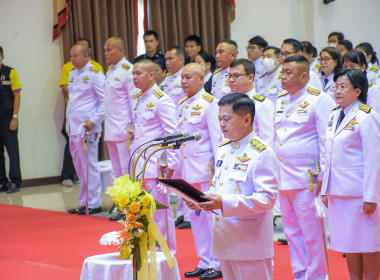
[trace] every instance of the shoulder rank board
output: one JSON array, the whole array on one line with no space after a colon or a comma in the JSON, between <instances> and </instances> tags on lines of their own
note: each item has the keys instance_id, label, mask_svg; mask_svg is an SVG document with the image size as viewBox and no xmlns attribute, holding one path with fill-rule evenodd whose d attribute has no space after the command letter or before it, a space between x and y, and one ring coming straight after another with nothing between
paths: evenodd
<instances>
[{"instance_id":1,"label":"shoulder rank board","mask_svg":"<svg viewBox=\"0 0 380 280\"><path fill-rule=\"evenodd\" d=\"M108 67L107 71L111 70L113 68L113 64L110 64Z\"/></svg>"},{"instance_id":2,"label":"shoulder rank board","mask_svg":"<svg viewBox=\"0 0 380 280\"><path fill-rule=\"evenodd\" d=\"M212 102L214 98L213 96L208 93L204 93L202 96L203 98L209 102Z\"/></svg>"},{"instance_id":3,"label":"shoulder rank board","mask_svg":"<svg viewBox=\"0 0 380 280\"><path fill-rule=\"evenodd\" d=\"M313 87L309 87L307 88L307 92L308 92L314 95L318 96L320 94L321 90Z\"/></svg>"},{"instance_id":4,"label":"shoulder rank board","mask_svg":"<svg viewBox=\"0 0 380 280\"><path fill-rule=\"evenodd\" d=\"M183 97L179 102L178 105L182 104L184 101L188 99L188 96Z\"/></svg>"},{"instance_id":5,"label":"shoulder rank board","mask_svg":"<svg viewBox=\"0 0 380 280\"><path fill-rule=\"evenodd\" d=\"M142 91L141 90L139 91L134 95L134 99L135 99L141 96L142 95Z\"/></svg>"},{"instance_id":6,"label":"shoulder rank board","mask_svg":"<svg viewBox=\"0 0 380 280\"><path fill-rule=\"evenodd\" d=\"M225 140L227 141L222 141L224 142L220 143L219 147L221 147L225 145L230 143L232 141L230 140Z\"/></svg>"},{"instance_id":7,"label":"shoulder rank board","mask_svg":"<svg viewBox=\"0 0 380 280\"><path fill-rule=\"evenodd\" d=\"M221 71L221 68L217 69L217 70L213 72L213 75Z\"/></svg>"},{"instance_id":8,"label":"shoulder rank board","mask_svg":"<svg viewBox=\"0 0 380 280\"><path fill-rule=\"evenodd\" d=\"M90 69L89 70L95 73L98 73L100 71L96 69L96 68L92 66L88 68Z\"/></svg>"},{"instance_id":9,"label":"shoulder rank board","mask_svg":"<svg viewBox=\"0 0 380 280\"><path fill-rule=\"evenodd\" d=\"M280 97L284 96L288 94L288 91L284 91L280 93L279 93L278 97Z\"/></svg>"},{"instance_id":10,"label":"shoulder rank board","mask_svg":"<svg viewBox=\"0 0 380 280\"><path fill-rule=\"evenodd\" d=\"M333 111L338 109L342 107L339 105L335 107L331 110Z\"/></svg>"},{"instance_id":11,"label":"shoulder rank board","mask_svg":"<svg viewBox=\"0 0 380 280\"><path fill-rule=\"evenodd\" d=\"M157 88L153 90L153 91L157 98L162 98L160 97L164 96L164 92Z\"/></svg>"},{"instance_id":12,"label":"shoulder rank board","mask_svg":"<svg viewBox=\"0 0 380 280\"><path fill-rule=\"evenodd\" d=\"M257 150L257 151L262 152L267 146L263 143L256 139L252 139L250 142L251 146Z\"/></svg>"},{"instance_id":13,"label":"shoulder rank board","mask_svg":"<svg viewBox=\"0 0 380 280\"><path fill-rule=\"evenodd\" d=\"M259 94L255 94L251 97L253 97L253 99L263 102L261 101L264 101L266 97Z\"/></svg>"},{"instance_id":14,"label":"shoulder rank board","mask_svg":"<svg viewBox=\"0 0 380 280\"><path fill-rule=\"evenodd\" d=\"M369 67L370 70L374 72L377 72L378 70L378 68L374 67Z\"/></svg>"},{"instance_id":15,"label":"shoulder rank board","mask_svg":"<svg viewBox=\"0 0 380 280\"><path fill-rule=\"evenodd\" d=\"M124 63L123 65L122 63L122 68L126 70L129 70L130 69L130 65L126 63Z\"/></svg>"},{"instance_id":16,"label":"shoulder rank board","mask_svg":"<svg viewBox=\"0 0 380 280\"><path fill-rule=\"evenodd\" d=\"M368 113L369 113L372 108L372 107L369 106L362 103L362 104L359 105L359 109L360 109L365 112Z\"/></svg>"}]
</instances>

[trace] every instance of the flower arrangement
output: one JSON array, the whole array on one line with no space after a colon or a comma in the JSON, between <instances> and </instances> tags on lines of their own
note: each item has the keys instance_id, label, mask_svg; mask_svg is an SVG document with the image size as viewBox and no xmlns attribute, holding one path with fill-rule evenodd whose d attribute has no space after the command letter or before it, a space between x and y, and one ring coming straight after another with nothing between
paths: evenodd
<instances>
[{"instance_id":1,"label":"flower arrangement","mask_svg":"<svg viewBox=\"0 0 380 280\"><path fill-rule=\"evenodd\" d=\"M131 182L129 175L125 175L114 180L115 186L108 187L106 193L110 195L118 208L121 212L125 213L126 221L119 221L123 226L123 230L119 232L118 238L121 244L118 248L120 251L120 258L125 259L132 258L134 273L134 278L137 279L137 271L142 279L147 279L148 271L148 244L150 249L151 273L155 275L156 266L155 255L156 239L166 257L171 268L174 262L167 245L153 218L156 209L163 209L168 208L164 205L158 203L150 193L142 189L139 182ZM139 271L143 268L141 273Z\"/></svg>"}]
</instances>

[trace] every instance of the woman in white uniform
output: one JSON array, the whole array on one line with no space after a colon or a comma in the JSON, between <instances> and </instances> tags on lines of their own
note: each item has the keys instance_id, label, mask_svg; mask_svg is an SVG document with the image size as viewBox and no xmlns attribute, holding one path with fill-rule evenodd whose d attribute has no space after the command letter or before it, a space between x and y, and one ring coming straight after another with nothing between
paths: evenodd
<instances>
[{"instance_id":1,"label":"woman in white uniform","mask_svg":"<svg viewBox=\"0 0 380 280\"><path fill-rule=\"evenodd\" d=\"M326 135L325 169L323 171L322 195L325 203L328 207L331 248L336 251L347 253L347 266L351 280L367 279L378 280L380 273L380 211L379 207L380 197L380 115L366 105L368 82L364 73L357 69L342 69L335 75L336 87L335 93L336 101L339 105L332 111L328 125Z\"/></svg>"},{"instance_id":2,"label":"woman in white uniform","mask_svg":"<svg viewBox=\"0 0 380 280\"><path fill-rule=\"evenodd\" d=\"M322 75L320 79L322 86L323 91L329 95L335 100L333 87L335 83L333 79L335 74L342 68L341 57L339 52L337 48L333 47L327 47L322 49L320 53L320 64Z\"/></svg>"}]
</instances>

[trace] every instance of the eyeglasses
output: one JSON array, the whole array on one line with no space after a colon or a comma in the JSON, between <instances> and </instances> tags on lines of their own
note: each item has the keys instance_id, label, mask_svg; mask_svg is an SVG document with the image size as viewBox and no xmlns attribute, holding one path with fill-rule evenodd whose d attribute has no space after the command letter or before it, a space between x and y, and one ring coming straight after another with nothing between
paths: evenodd
<instances>
[{"instance_id":1,"label":"eyeglasses","mask_svg":"<svg viewBox=\"0 0 380 280\"><path fill-rule=\"evenodd\" d=\"M326 58L318 58L318 61L321 62L326 62L327 63L331 60L333 59L329 57L324 57Z\"/></svg>"},{"instance_id":2,"label":"eyeglasses","mask_svg":"<svg viewBox=\"0 0 380 280\"><path fill-rule=\"evenodd\" d=\"M251 75L247 73L243 74L229 74L228 77L230 80L232 79L236 80L237 79L241 76L247 75Z\"/></svg>"},{"instance_id":3,"label":"eyeglasses","mask_svg":"<svg viewBox=\"0 0 380 280\"><path fill-rule=\"evenodd\" d=\"M290 54L297 53L296 51L292 52L286 52L282 53L281 51L280 55L282 57L288 57Z\"/></svg>"},{"instance_id":4,"label":"eyeglasses","mask_svg":"<svg viewBox=\"0 0 380 280\"><path fill-rule=\"evenodd\" d=\"M344 85L344 84L339 86L335 85L333 86L332 89L334 91L339 91L337 90L341 91L344 91L351 87L350 85Z\"/></svg>"},{"instance_id":5,"label":"eyeglasses","mask_svg":"<svg viewBox=\"0 0 380 280\"><path fill-rule=\"evenodd\" d=\"M250 45L246 47L246 50L253 50L258 48L259 47L252 45Z\"/></svg>"}]
</instances>

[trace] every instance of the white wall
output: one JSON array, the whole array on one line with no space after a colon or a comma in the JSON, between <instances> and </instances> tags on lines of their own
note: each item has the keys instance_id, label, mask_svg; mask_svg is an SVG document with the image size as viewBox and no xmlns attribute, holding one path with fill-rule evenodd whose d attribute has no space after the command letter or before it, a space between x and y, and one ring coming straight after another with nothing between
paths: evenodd
<instances>
[{"instance_id":1,"label":"white wall","mask_svg":"<svg viewBox=\"0 0 380 280\"><path fill-rule=\"evenodd\" d=\"M53 1L43 0L7 0L0 0L1 13L0 44L4 50L5 57L4 64L14 67L18 73L22 84L21 99L21 106L19 116L19 140L22 175L24 179L54 176L60 175L64 140L60 133L63 118L64 102L58 86L59 82L61 65L60 45L59 40L52 42L53 11Z\"/></svg>"},{"instance_id":2,"label":"white wall","mask_svg":"<svg viewBox=\"0 0 380 280\"><path fill-rule=\"evenodd\" d=\"M373 46L379 55L380 53L380 37L378 32L380 25L380 0L337 0L327 5L323 4L323 0L235 0L236 4L236 19L231 25L231 38L237 41L240 50L239 57L243 58L247 57L245 48L249 39L256 35L261 35L267 40L269 44L280 47L283 40L287 38L295 38L299 40L309 40L316 46L319 51L327 45L327 35L333 31L339 31L344 33L347 39L351 40L354 45L364 41L369 41Z\"/></svg>"}]
</instances>

